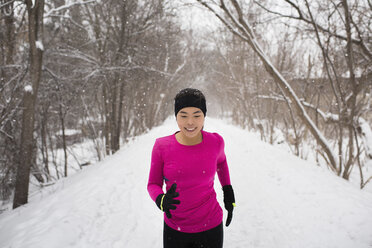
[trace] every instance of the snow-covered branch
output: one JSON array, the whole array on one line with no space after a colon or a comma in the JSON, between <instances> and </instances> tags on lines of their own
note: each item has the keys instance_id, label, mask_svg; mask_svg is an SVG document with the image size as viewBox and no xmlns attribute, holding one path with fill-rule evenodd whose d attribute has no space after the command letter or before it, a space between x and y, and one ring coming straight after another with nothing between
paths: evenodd
<instances>
[{"instance_id":1,"label":"snow-covered branch","mask_svg":"<svg viewBox=\"0 0 372 248\"><path fill-rule=\"evenodd\" d=\"M155 72L171 78L177 74L184 66L183 64L179 66L174 74L169 73L155 68L141 65L140 67L139 65L125 66L98 66L93 68L89 68L91 69L85 77L84 75L84 79L87 80L90 78L96 76L94 75L102 74L102 72L107 71L105 72L109 71L126 72L140 69L141 70L149 72Z\"/></svg>"},{"instance_id":2,"label":"snow-covered branch","mask_svg":"<svg viewBox=\"0 0 372 248\"><path fill-rule=\"evenodd\" d=\"M323 119L326 122L338 122L340 118L339 117L337 114L330 113L328 112L326 113L321 110L317 107L313 105L302 100L301 101L301 102L304 106L312 109L318 113Z\"/></svg>"},{"instance_id":3,"label":"snow-covered branch","mask_svg":"<svg viewBox=\"0 0 372 248\"><path fill-rule=\"evenodd\" d=\"M187 60L185 59L182 64L179 65L176 70L171 76L169 80L170 83L178 74L184 67L187 63Z\"/></svg>"},{"instance_id":4,"label":"snow-covered branch","mask_svg":"<svg viewBox=\"0 0 372 248\"><path fill-rule=\"evenodd\" d=\"M248 41L245 37L240 34L232 25L228 22L214 9L208 4L204 1L200 0L196 0L199 2L204 6L209 9L212 13L214 13L219 20L234 34L241 38L243 40Z\"/></svg>"},{"instance_id":5,"label":"snow-covered branch","mask_svg":"<svg viewBox=\"0 0 372 248\"><path fill-rule=\"evenodd\" d=\"M76 5L80 5L96 2L96 0L89 0L85 1L80 1L71 3L61 6L57 8L54 8L50 10L45 14L44 13L44 18L47 18L51 16L54 12L58 12L62 10L68 9Z\"/></svg>"},{"instance_id":6,"label":"snow-covered branch","mask_svg":"<svg viewBox=\"0 0 372 248\"><path fill-rule=\"evenodd\" d=\"M10 135L6 132L4 130L0 129L0 133L1 133L8 137L9 139L14 140L14 137Z\"/></svg>"},{"instance_id":7,"label":"snow-covered branch","mask_svg":"<svg viewBox=\"0 0 372 248\"><path fill-rule=\"evenodd\" d=\"M0 9L15 2L15 0L13 0L0 4Z\"/></svg>"},{"instance_id":8,"label":"snow-covered branch","mask_svg":"<svg viewBox=\"0 0 372 248\"><path fill-rule=\"evenodd\" d=\"M327 112L327 113L323 111L317 107L307 102L306 102L302 99L300 99L300 101L304 107L310 108L317 112L322 118L324 121L329 123L332 122L338 122L339 120L339 116L336 114L331 113ZM258 95L258 98L263 99L267 99L277 101L284 101L287 99L285 99L281 96L274 96L262 95ZM293 102L289 99L286 100L291 104Z\"/></svg>"},{"instance_id":9,"label":"snow-covered branch","mask_svg":"<svg viewBox=\"0 0 372 248\"><path fill-rule=\"evenodd\" d=\"M98 67L99 65L99 64L96 58L80 51L75 49L74 50L68 49L60 49L52 53L54 54L66 57L73 58L85 61Z\"/></svg>"},{"instance_id":10,"label":"snow-covered branch","mask_svg":"<svg viewBox=\"0 0 372 248\"><path fill-rule=\"evenodd\" d=\"M369 159L372 159L372 131L370 126L366 120L360 117L358 120L359 124L358 128L357 129L359 134L361 135L363 144L366 154Z\"/></svg>"}]
</instances>

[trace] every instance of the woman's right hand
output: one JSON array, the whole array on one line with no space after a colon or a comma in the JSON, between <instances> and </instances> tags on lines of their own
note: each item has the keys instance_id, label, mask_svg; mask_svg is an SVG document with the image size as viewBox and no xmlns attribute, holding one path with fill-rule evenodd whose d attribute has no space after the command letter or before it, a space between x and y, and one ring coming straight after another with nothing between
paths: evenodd
<instances>
[{"instance_id":1,"label":"woman's right hand","mask_svg":"<svg viewBox=\"0 0 372 248\"><path fill-rule=\"evenodd\" d=\"M177 184L175 182L171 187L166 193L167 194L161 194L157 197L156 202L157 206L164 212L165 212L167 217L170 218L172 217L170 211L170 210L174 210L178 207L174 206L180 204L180 202L181 201L173 199L179 196L179 193L177 192L176 191Z\"/></svg>"}]
</instances>

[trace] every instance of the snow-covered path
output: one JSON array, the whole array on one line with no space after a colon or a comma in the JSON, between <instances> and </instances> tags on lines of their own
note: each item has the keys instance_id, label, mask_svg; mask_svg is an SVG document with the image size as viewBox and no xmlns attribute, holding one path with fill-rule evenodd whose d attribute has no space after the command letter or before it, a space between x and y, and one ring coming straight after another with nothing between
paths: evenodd
<instances>
[{"instance_id":1,"label":"snow-covered path","mask_svg":"<svg viewBox=\"0 0 372 248\"><path fill-rule=\"evenodd\" d=\"M205 130L220 133L225 139L225 149L237 202L232 223L225 231L225 248L252 247L263 248L314 247L350 247L365 248L372 247L372 194L360 191L349 183L332 175L327 171L262 142L253 134L207 116ZM133 248L162 247L162 214L147 194L146 187L152 147L156 137L164 136L177 131L177 126L174 119L169 119L162 125L139 137L122 148L119 152L100 163L93 165L45 190L41 194L34 196L26 206L0 215L0 248L64 248L68 247L81 248L113 248L120 247ZM220 201L222 194L218 179L216 179L215 187Z\"/></svg>"}]
</instances>

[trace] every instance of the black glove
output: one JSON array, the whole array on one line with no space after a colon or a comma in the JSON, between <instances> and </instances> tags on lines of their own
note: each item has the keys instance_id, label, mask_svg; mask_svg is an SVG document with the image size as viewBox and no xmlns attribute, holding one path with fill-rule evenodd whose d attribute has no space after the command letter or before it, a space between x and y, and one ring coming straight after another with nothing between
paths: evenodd
<instances>
[{"instance_id":1,"label":"black glove","mask_svg":"<svg viewBox=\"0 0 372 248\"><path fill-rule=\"evenodd\" d=\"M160 209L164 212L165 212L167 217L171 219L171 215L170 210L175 210L176 208L177 207L173 204L180 204L180 202L181 201L173 199L179 196L179 193L175 191L177 186L175 182L171 187L166 193L167 194L160 194L156 199L156 203L159 208Z\"/></svg>"},{"instance_id":2,"label":"black glove","mask_svg":"<svg viewBox=\"0 0 372 248\"><path fill-rule=\"evenodd\" d=\"M235 200L234 193L233 189L231 185L224 185L223 188L224 202L225 208L228 212L228 216L226 222L226 226L230 226L229 225L231 222L232 218L233 210L235 206Z\"/></svg>"}]
</instances>

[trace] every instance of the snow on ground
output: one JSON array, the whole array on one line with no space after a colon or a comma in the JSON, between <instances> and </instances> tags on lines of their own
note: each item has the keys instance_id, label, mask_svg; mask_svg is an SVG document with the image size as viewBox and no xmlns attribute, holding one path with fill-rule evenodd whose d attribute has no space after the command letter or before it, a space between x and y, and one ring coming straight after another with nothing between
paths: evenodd
<instances>
[{"instance_id":1,"label":"snow on ground","mask_svg":"<svg viewBox=\"0 0 372 248\"><path fill-rule=\"evenodd\" d=\"M244 248L248 247L265 248L277 247L282 248L298 247L311 248L352 247L363 248L372 247L372 194L358 189L346 181L335 176L325 169L318 167L281 150L260 141L257 136L213 118L207 117L204 130L221 134L225 140L225 149L237 202L232 223L225 230L225 248ZM33 196L27 205L0 215L0 248L64 248L68 247L81 248L113 248L120 247L133 248L162 247L162 215L148 195L146 188L152 147L156 138L174 133L178 129L173 116L162 125L128 143L119 152L99 163L92 165ZM222 190L216 176L215 186L221 203Z\"/></svg>"}]
</instances>

